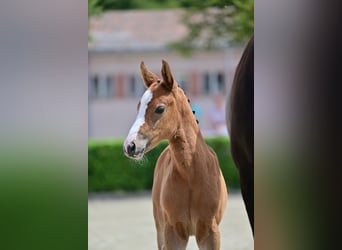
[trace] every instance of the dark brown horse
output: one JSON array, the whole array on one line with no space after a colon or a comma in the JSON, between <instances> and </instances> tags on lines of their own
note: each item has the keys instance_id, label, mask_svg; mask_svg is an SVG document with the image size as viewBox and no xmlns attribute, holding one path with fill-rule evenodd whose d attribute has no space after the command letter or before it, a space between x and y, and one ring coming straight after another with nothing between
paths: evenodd
<instances>
[{"instance_id":1,"label":"dark brown horse","mask_svg":"<svg viewBox=\"0 0 342 250\"><path fill-rule=\"evenodd\" d=\"M248 215L250 224L254 235L254 34L249 41L244 51L236 70L232 86L230 100L227 104L227 123L229 130L232 156L240 174L240 180L241 190L245 205Z\"/></svg>"}]
</instances>

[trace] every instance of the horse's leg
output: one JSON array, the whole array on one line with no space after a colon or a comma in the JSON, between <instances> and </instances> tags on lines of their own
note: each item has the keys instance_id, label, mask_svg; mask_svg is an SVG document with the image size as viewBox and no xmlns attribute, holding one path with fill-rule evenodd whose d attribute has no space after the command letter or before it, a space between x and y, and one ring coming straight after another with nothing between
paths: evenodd
<instances>
[{"instance_id":1,"label":"horse's leg","mask_svg":"<svg viewBox=\"0 0 342 250\"><path fill-rule=\"evenodd\" d=\"M157 225L157 224L156 222L157 238L158 250L163 250L164 248L164 235L163 231L161 227Z\"/></svg>"},{"instance_id":2,"label":"horse's leg","mask_svg":"<svg viewBox=\"0 0 342 250\"><path fill-rule=\"evenodd\" d=\"M215 220L213 220L212 224L208 225L202 222L198 222L197 224L196 231L196 240L200 250L219 250L220 248L220 232L217 224Z\"/></svg>"},{"instance_id":3,"label":"horse's leg","mask_svg":"<svg viewBox=\"0 0 342 250\"><path fill-rule=\"evenodd\" d=\"M167 250L185 250L187 245L189 236L185 229L185 227L180 223L176 223L176 225L174 226L167 224L164 229L164 249Z\"/></svg>"},{"instance_id":4,"label":"horse's leg","mask_svg":"<svg viewBox=\"0 0 342 250\"><path fill-rule=\"evenodd\" d=\"M159 207L155 204L158 204L154 202L153 205L153 213L157 235L157 240L158 248L159 250L163 250L164 248L164 226L165 222L160 215L160 207Z\"/></svg>"}]
</instances>

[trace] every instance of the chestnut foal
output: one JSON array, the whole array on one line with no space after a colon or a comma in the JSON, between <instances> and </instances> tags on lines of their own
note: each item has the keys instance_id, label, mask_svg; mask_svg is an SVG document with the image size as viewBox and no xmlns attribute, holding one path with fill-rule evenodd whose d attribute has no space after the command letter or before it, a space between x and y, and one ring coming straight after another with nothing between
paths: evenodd
<instances>
[{"instance_id":1,"label":"chestnut foal","mask_svg":"<svg viewBox=\"0 0 342 250\"><path fill-rule=\"evenodd\" d=\"M124 143L124 151L127 156L134 159L141 159L143 154L156 147L161 140L167 139L169 144L162 153L156 163L152 193L154 219L157 232L158 249L186 249L189 236L195 235L197 243L200 249L220 249L220 234L218 226L222 218L227 199L227 191L225 182L221 172L216 154L204 141L186 96L175 80L167 62L163 60L161 72L162 79L147 69L142 61L141 68L142 77L147 88L138 105L138 113L135 121Z\"/></svg>"}]
</instances>

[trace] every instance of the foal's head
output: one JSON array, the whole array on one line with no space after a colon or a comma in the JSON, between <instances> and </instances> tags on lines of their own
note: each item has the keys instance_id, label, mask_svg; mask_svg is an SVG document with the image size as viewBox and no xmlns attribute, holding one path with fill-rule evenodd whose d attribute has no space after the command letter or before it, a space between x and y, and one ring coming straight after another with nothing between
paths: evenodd
<instances>
[{"instance_id":1,"label":"foal's head","mask_svg":"<svg viewBox=\"0 0 342 250\"><path fill-rule=\"evenodd\" d=\"M162 140L171 138L176 133L179 122L183 114L179 107L188 106L187 108L190 109L185 95L182 89L178 88L178 84L174 79L169 66L167 62L163 60L161 72L162 79L147 69L143 62L141 62L141 72L144 83L147 88L140 101L137 108L138 112L136 119L130 130L128 135L124 143L124 151L126 155L131 158L138 159L142 158L143 154L154 148Z\"/></svg>"}]
</instances>

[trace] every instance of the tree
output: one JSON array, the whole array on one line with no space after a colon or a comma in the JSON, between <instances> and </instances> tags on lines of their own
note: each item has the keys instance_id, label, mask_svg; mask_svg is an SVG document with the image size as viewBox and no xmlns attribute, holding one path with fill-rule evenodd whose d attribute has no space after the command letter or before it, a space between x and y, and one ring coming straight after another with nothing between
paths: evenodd
<instances>
[{"instance_id":1,"label":"tree","mask_svg":"<svg viewBox=\"0 0 342 250\"><path fill-rule=\"evenodd\" d=\"M179 41L169 44L169 46L185 53L190 53L195 47L203 47L208 49L223 45L230 44L241 43L247 41L252 35L254 31L254 0L164 0L151 0L147 1L135 0L88 0L88 15L89 17L111 9L148 9L177 7L186 9L182 17L182 22L187 26L189 31L188 35Z\"/></svg>"},{"instance_id":2,"label":"tree","mask_svg":"<svg viewBox=\"0 0 342 250\"><path fill-rule=\"evenodd\" d=\"M99 5L103 8L104 11L109 10L118 9L122 10L135 9L157 9L174 8L181 7L180 2L181 1L175 0L150 0L146 1L138 0L98 0Z\"/></svg>"},{"instance_id":3,"label":"tree","mask_svg":"<svg viewBox=\"0 0 342 250\"><path fill-rule=\"evenodd\" d=\"M181 40L170 44L170 47L175 48L182 52L187 53L191 52L196 47L203 47L209 49L228 44L233 44L245 42L251 37L254 32L254 0L200 0L181 0L181 6L187 8L182 18L182 22L188 27L189 33Z\"/></svg>"},{"instance_id":4,"label":"tree","mask_svg":"<svg viewBox=\"0 0 342 250\"><path fill-rule=\"evenodd\" d=\"M88 0L88 17L90 17L98 14L101 13L102 9L102 7L99 3L99 0Z\"/></svg>"},{"instance_id":5,"label":"tree","mask_svg":"<svg viewBox=\"0 0 342 250\"><path fill-rule=\"evenodd\" d=\"M102 11L103 10L100 4L99 5L99 0L88 0L88 22L90 21L90 17L100 14ZM88 41L92 41L92 38L89 33L89 29L88 31ZM88 26L89 28L89 25Z\"/></svg>"}]
</instances>

